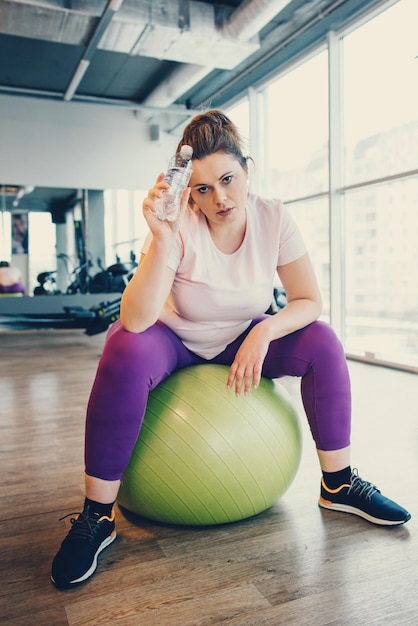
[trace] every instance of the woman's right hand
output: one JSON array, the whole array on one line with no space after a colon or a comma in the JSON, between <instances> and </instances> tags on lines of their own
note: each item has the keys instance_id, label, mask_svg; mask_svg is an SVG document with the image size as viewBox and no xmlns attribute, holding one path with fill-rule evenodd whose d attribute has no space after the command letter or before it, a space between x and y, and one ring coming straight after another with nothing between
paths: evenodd
<instances>
[{"instance_id":1,"label":"woman's right hand","mask_svg":"<svg viewBox=\"0 0 418 626\"><path fill-rule=\"evenodd\" d=\"M181 206L178 219L174 221L168 221L159 219L156 213L156 201L168 186L164 179L164 174L159 174L155 184L143 201L143 213L152 235L147 252L141 256L140 262L123 293L120 310L121 323L126 331L134 333L142 332L148 328L156 322L171 290L175 275L174 270L169 267L168 263L170 255L180 223L187 206L190 192L190 188L184 190L181 199Z\"/></svg>"},{"instance_id":2,"label":"woman's right hand","mask_svg":"<svg viewBox=\"0 0 418 626\"><path fill-rule=\"evenodd\" d=\"M153 187L149 191L143 202L143 215L154 237L159 239L172 238L177 232L184 214L187 208L191 188L187 188L182 192L179 215L175 221L162 220L156 215L155 206L157 200L161 198L164 192L170 186L164 181L165 176L164 173L160 173Z\"/></svg>"}]
</instances>

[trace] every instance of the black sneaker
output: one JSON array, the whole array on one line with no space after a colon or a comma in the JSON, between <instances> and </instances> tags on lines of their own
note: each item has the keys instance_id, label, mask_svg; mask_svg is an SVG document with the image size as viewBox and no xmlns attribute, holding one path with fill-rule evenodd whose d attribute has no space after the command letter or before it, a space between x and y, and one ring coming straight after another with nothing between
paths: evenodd
<instances>
[{"instance_id":1,"label":"black sneaker","mask_svg":"<svg viewBox=\"0 0 418 626\"><path fill-rule=\"evenodd\" d=\"M321 492L319 500L319 506L331 510L355 514L373 523L381 525L398 525L403 524L408 521L411 517L410 513L393 501L383 496L379 490L372 484L362 479L358 476L358 472L355 467L351 474L350 483L342 485L336 489L329 489L325 484L324 479L322 479L321 486Z\"/></svg>"},{"instance_id":2,"label":"black sneaker","mask_svg":"<svg viewBox=\"0 0 418 626\"><path fill-rule=\"evenodd\" d=\"M78 515L78 518L71 518L72 527L63 542L52 563L51 580L58 588L67 588L82 583L92 576L97 567L98 555L116 539L115 522L115 515L113 509L111 518L105 516L101 517L96 513L90 513L88 506L82 513L71 513L63 518L73 515Z\"/></svg>"}]
</instances>

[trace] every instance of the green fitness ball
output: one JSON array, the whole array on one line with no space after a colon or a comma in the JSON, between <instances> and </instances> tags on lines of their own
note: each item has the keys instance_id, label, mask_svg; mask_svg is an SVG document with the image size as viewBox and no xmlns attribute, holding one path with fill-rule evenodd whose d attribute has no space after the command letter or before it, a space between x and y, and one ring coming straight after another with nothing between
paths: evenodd
<instances>
[{"instance_id":1,"label":"green fitness ball","mask_svg":"<svg viewBox=\"0 0 418 626\"><path fill-rule=\"evenodd\" d=\"M286 392L271 380L262 379L258 389L252 389L248 396L236 397L233 389L227 391L226 384L229 368L221 365L204 364L178 370L150 393L142 428L123 478L117 501L127 510L155 521L183 525L212 525L236 521L253 516L267 509L280 498L292 482L299 465L301 453L301 432L297 415L286 396Z\"/></svg>"}]
</instances>

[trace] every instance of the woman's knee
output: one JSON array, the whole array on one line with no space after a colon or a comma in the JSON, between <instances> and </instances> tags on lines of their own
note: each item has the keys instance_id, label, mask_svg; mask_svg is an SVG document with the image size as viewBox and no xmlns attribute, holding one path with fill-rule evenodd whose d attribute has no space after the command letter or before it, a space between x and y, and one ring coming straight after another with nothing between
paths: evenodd
<instances>
[{"instance_id":1,"label":"woman's knee","mask_svg":"<svg viewBox=\"0 0 418 626\"><path fill-rule=\"evenodd\" d=\"M141 333L132 333L125 330L120 323L116 322L117 326L109 331L101 360L105 363L106 367L121 373L125 373L130 376L145 376L147 381L158 380L170 373L179 366L183 365L182 358L185 348L171 330L162 323L158 322Z\"/></svg>"},{"instance_id":2,"label":"woman's knee","mask_svg":"<svg viewBox=\"0 0 418 626\"><path fill-rule=\"evenodd\" d=\"M340 358L345 358L344 350L341 342L334 330L329 324L321 321L315 321L304 329L306 341L310 346L315 356L323 355L324 357L342 359Z\"/></svg>"},{"instance_id":3,"label":"woman's knee","mask_svg":"<svg viewBox=\"0 0 418 626\"><path fill-rule=\"evenodd\" d=\"M103 354L107 357L112 357L112 359L118 360L122 359L139 358L146 352L149 341L147 338L147 331L140 333L132 333L125 330L118 320L110 329L106 338Z\"/></svg>"}]
</instances>

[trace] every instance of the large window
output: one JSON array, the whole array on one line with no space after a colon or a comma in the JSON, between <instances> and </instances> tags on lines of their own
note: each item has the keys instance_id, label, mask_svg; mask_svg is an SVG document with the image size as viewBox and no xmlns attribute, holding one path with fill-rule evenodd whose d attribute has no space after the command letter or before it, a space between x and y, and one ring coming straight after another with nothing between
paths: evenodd
<instances>
[{"instance_id":1,"label":"large window","mask_svg":"<svg viewBox=\"0 0 418 626\"><path fill-rule=\"evenodd\" d=\"M346 282L346 350L352 354L369 356L381 360L418 366L417 346L418 342L418 223L417 215L418 197L418 178L401 180L374 187L366 187L346 195L346 223L345 228L346 246L345 268Z\"/></svg>"},{"instance_id":2,"label":"large window","mask_svg":"<svg viewBox=\"0 0 418 626\"><path fill-rule=\"evenodd\" d=\"M265 98L266 161L265 193L272 197L277 197L286 202L287 206L303 235L315 269L324 302L323 318L328 320L330 299L329 252L328 153L328 54L324 49L270 84L263 92Z\"/></svg>"},{"instance_id":3,"label":"large window","mask_svg":"<svg viewBox=\"0 0 418 626\"><path fill-rule=\"evenodd\" d=\"M250 130L249 107L249 102L248 98L246 98L227 110L230 118L238 128L241 136L245 144L245 148L248 154L251 154L250 137Z\"/></svg>"},{"instance_id":4,"label":"large window","mask_svg":"<svg viewBox=\"0 0 418 626\"><path fill-rule=\"evenodd\" d=\"M297 224L307 245L308 249L322 296L323 304L322 319L329 321L330 315L330 258L329 251L330 247L329 236L329 209L328 196L318 198L314 198L292 203L288 205L288 209L291 213L293 218Z\"/></svg>"},{"instance_id":5,"label":"large window","mask_svg":"<svg viewBox=\"0 0 418 626\"><path fill-rule=\"evenodd\" d=\"M105 208L105 231L106 265L111 265L118 258L123 262L127 262L131 260L133 254L138 260L142 245L148 231L148 227L142 213L142 201L148 192L141 190L106 190L104 194Z\"/></svg>"},{"instance_id":6,"label":"large window","mask_svg":"<svg viewBox=\"0 0 418 626\"><path fill-rule=\"evenodd\" d=\"M265 128L268 135L268 194L285 200L290 200L312 195L328 190L328 103L327 52L322 51L271 84L265 91L267 103L267 118Z\"/></svg>"},{"instance_id":7,"label":"large window","mask_svg":"<svg viewBox=\"0 0 418 626\"><path fill-rule=\"evenodd\" d=\"M343 100L345 151L344 183L347 185L418 169L418 40L417 36L418 4L416 0L401 0L393 6L343 38L343 56L344 60L343 75Z\"/></svg>"},{"instance_id":8,"label":"large window","mask_svg":"<svg viewBox=\"0 0 418 626\"><path fill-rule=\"evenodd\" d=\"M344 161L345 211L345 345L349 353L387 362L418 366L417 346L418 342L418 104L418 41L416 35L418 6L415 0L402 0L343 38Z\"/></svg>"}]
</instances>

